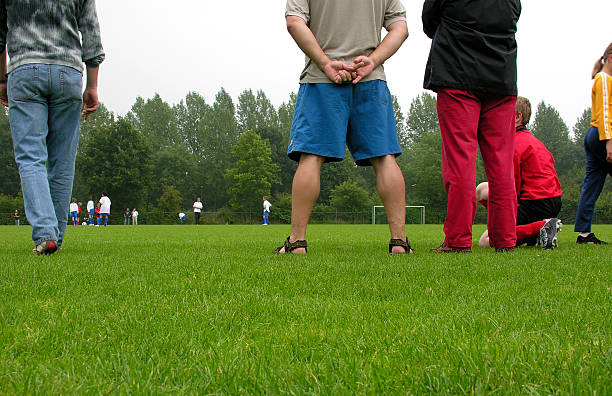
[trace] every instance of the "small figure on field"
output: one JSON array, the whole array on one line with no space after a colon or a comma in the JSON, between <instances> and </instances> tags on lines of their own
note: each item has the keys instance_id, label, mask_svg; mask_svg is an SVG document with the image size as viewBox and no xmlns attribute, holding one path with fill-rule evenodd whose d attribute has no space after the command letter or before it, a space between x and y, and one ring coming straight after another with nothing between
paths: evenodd
<instances>
[{"instance_id":1,"label":"small figure on field","mask_svg":"<svg viewBox=\"0 0 612 396\"><path fill-rule=\"evenodd\" d=\"M72 222L72 225L77 226L78 224L78 205L75 198L72 198L71 202L69 206L70 217Z\"/></svg>"},{"instance_id":2,"label":"small figure on field","mask_svg":"<svg viewBox=\"0 0 612 396\"><path fill-rule=\"evenodd\" d=\"M518 97L515 114L515 124L516 130L513 162L514 166L514 177L517 200L516 232L517 238L516 246L524 244L540 246L544 249L554 249L557 245L557 235L561 228L561 222L557 217L561 208L562 189L554 165L554 158L541 141L534 137L526 128L531 115L531 106L529 100L523 97ZM485 182L478 185L476 189L476 199L486 208L488 204L488 194L489 184ZM482 235L479 242L480 247L489 247L490 243L487 230Z\"/></svg>"},{"instance_id":3,"label":"small figure on field","mask_svg":"<svg viewBox=\"0 0 612 396\"><path fill-rule=\"evenodd\" d=\"M437 253L455 252L466 253L471 252L472 240L472 227L477 205L474 190L476 186L476 157L479 146L490 185L487 225L491 244L498 251L511 250L516 244L516 194L513 177L514 118L517 89L517 73L516 69L517 47L515 36L517 24L521 11L521 0L507 0L492 2L482 2L466 0L449 1L425 0L422 13L423 29L432 42L424 79L424 88L437 92L437 108L442 140L442 172L444 185L448 198L446 220L444 226L445 239L439 247L430 251Z\"/></svg>"},{"instance_id":4,"label":"small figure on field","mask_svg":"<svg viewBox=\"0 0 612 396\"><path fill-rule=\"evenodd\" d=\"M96 11L95 0L5 0L0 3L0 103L9 107L9 118L15 158L20 174L26 215L32 227L32 237L36 254L51 254L61 248L67 224L69 206L72 190L81 114L86 118L98 108L98 69L105 57L100 38L100 31ZM87 68L86 87L83 93L83 62ZM11 62L7 68L7 57Z\"/></svg>"},{"instance_id":5,"label":"small figure on field","mask_svg":"<svg viewBox=\"0 0 612 396\"><path fill-rule=\"evenodd\" d=\"M99 202L95 204L97 205L96 206L94 210L95 215L96 219L95 220L96 226L99 226L100 220L101 219L100 214L101 206Z\"/></svg>"},{"instance_id":6,"label":"small figure on field","mask_svg":"<svg viewBox=\"0 0 612 396\"><path fill-rule=\"evenodd\" d=\"M14 216L15 225L18 226L20 225L20 215L18 210L17 209L14 211L13 218Z\"/></svg>"},{"instance_id":7,"label":"small figure on field","mask_svg":"<svg viewBox=\"0 0 612 396\"><path fill-rule=\"evenodd\" d=\"M180 219L180 225L184 225L185 219L186 221L186 216L184 212L180 212L179 214L178 212L179 221Z\"/></svg>"},{"instance_id":8,"label":"small figure on field","mask_svg":"<svg viewBox=\"0 0 612 396\"><path fill-rule=\"evenodd\" d=\"M586 174L582 189L576 217L574 231L579 233L577 240L577 244L609 244L600 240L591 232L592 219L595 205L603 188L607 176L612 176L612 42L606 49L602 57L598 59L592 72L592 77L594 81L592 91L592 111L591 128L585 133L584 143L586 158Z\"/></svg>"},{"instance_id":9,"label":"small figure on field","mask_svg":"<svg viewBox=\"0 0 612 396\"><path fill-rule=\"evenodd\" d=\"M269 217L271 204L268 200L267 196L263 196L263 225L269 225Z\"/></svg>"},{"instance_id":10,"label":"small figure on field","mask_svg":"<svg viewBox=\"0 0 612 396\"><path fill-rule=\"evenodd\" d=\"M80 224L80 218L82 211L82 202L78 202L78 224Z\"/></svg>"},{"instance_id":11,"label":"small figure on field","mask_svg":"<svg viewBox=\"0 0 612 396\"><path fill-rule=\"evenodd\" d=\"M138 224L138 220L139 212L135 209L137 208L133 208L131 215L132 217L132 225L136 225Z\"/></svg>"},{"instance_id":12,"label":"small figure on field","mask_svg":"<svg viewBox=\"0 0 612 396\"><path fill-rule=\"evenodd\" d=\"M203 204L200 197L197 197L196 202L194 202L193 206L194 216L194 220L196 225L199 225L200 217L203 208Z\"/></svg>"},{"instance_id":13,"label":"small figure on field","mask_svg":"<svg viewBox=\"0 0 612 396\"><path fill-rule=\"evenodd\" d=\"M394 158L402 153L398 141L391 95L387 86L383 63L397 51L408 36L405 9L399 0L362 1L344 0L288 0L286 4L286 22L289 33L306 56L306 65L300 76L300 84L288 149L288 156L299 163L293 179L291 233L282 246L276 249L275 253L307 253L306 231L311 211L320 193L320 171L325 162L342 161L347 144L356 164L362 166L373 165L377 178L377 189L386 209L391 237L389 248L390 253L412 253L411 246L405 235L405 186L403 176ZM389 32L381 42L381 33L383 27Z\"/></svg>"},{"instance_id":14,"label":"small figure on field","mask_svg":"<svg viewBox=\"0 0 612 396\"><path fill-rule=\"evenodd\" d=\"M104 220L104 226L106 227L108 224L109 219L111 211L111 201L109 197L108 197L106 193L102 193L102 195L99 201L100 207L100 216L98 220L97 226L100 226L102 220Z\"/></svg>"},{"instance_id":15,"label":"small figure on field","mask_svg":"<svg viewBox=\"0 0 612 396\"><path fill-rule=\"evenodd\" d=\"M130 224L131 212L129 208L126 208L125 212L124 213L124 225L128 225Z\"/></svg>"},{"instance_id":16,"label":"small figure on field","mask_svg":"<svg viewBox=\"0 0 612 396\"><path fill-rule=\"evenodd\" d=\"M89 225L92 226L94 225L94 203L91 196L90 196L86 206L89 220Z\"/></svg>"}]
</instances>

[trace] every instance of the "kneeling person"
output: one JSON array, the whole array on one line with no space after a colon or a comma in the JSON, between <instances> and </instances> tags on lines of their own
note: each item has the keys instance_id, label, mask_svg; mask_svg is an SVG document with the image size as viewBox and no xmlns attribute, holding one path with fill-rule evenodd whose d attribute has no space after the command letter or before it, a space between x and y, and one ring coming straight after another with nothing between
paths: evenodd
<instances>
[{"instance_id":1,"label":"kneeling person","mask_svg":"<svg viewBox=\"0 0 612 396\"><path fill-rule=\"evenodd\" d=\"M561 222L557 217L561 208L561 199L562 193L560 183L554 167L554 158L541 141L536 138L525 128L531 116L531 108L529 100L523 97L517 97L515 120L516 132L513 162L518 204L517 213L517 246L525 243L540 246L544 249L551 249L556 247L557 234L561 227ZM476 199L487 208L488 205L488 183L480 183L476 189ZM488 230L482 234L478 246L485 247L490 247Z\"/></svg>"}]
</instances>

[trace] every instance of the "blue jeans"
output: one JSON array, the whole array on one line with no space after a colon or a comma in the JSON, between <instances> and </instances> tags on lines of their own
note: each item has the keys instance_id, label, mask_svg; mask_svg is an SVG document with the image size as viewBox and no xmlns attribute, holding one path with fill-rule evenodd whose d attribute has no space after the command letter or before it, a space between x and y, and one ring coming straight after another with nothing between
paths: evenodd
<instances>
[{"instance_id":1,"label":"blue jeans","mask_svg":"<svg viewBox=\"0 0 612 396\"><path fill-rule=\"evenodd\" d=\"M612 176L612 164L606 161L606 141L599 140L599 133L597 128L592 127L586 132L584 144L586 156L586 175L583 183L580 200L577 211L574 230L576 232L590 232L592 220L595 204L603 188L607 175Z\"/></svg>"},{"instance_id":2,"label":"blue jeans","mask_svg":"<svg viewBox=\"0 0 612 396\"><path fill-rule=\"evenodd\" d=\"M26 215L33 228L31 237L36 245L46 240L55 240L61 248L66 227L69 205L72 189L80 125L80 118L82 103L82 74L75 69L65 66L42 64L28 64L19 67L10 73L8 80L9 115L15 158L20 174Z\"/></svg>"}]
</instances>

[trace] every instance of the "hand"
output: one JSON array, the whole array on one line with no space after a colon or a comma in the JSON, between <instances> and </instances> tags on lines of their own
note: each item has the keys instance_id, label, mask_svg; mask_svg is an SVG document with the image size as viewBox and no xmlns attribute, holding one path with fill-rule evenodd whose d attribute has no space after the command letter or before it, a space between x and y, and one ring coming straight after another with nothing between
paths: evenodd
<instances>
[{"instance_id":1,"label":"hand","mask_svg":"<svg viewBox=\"0 0 612 396\"><path fill-rule=\"evenodd\" d=\"M330 80L337 84L340 84L344 82L352 80L351 72L348 70L350 66L341 61L334 61L330 60L322 69Z\"/></svg>"},{"instance_id":2,"label":"hand","mask_svg":"<svg viewBox=\"0 0 612 396\"><path fill-rule=\"evenodd\" d=\"M608 139L606 145L607 156L606 158L607 162L612 163L612 139Z\"/></svg>"},{"instance_id":3,"label":"hand","mask_svg":"<svg viewBox=\"0 0 612 396\"><path fill-rule=\"evenodd\" d=\"M374 61L370 58L366 56L359 56L353 60L353 64L350 66L353 71L353 84L356 84L364 78L368 76L377 66Z\"/></svg>"},{"instance_id":4,"label":"hand","mask_svg":"<svg viewBox=\"0 0 612 396\"><path fill-rule=\"evenodd\" d=\"M7 91L7 84L5 81L4 83L0 83L0 103L5 106L8 107L9 105Z\"/></svg>"},{"instance_id":5,"label":"hand","mask_svg":"<svg viewBox=\"0 0 612 396\"><path fill-rule=\"evenodd\" d=\"M86 88L83 94L83 101L82 110L84 118L87 119L89 115L96 111L98 107L98 94L96 88Z\"/></svg>"}]
</instances>

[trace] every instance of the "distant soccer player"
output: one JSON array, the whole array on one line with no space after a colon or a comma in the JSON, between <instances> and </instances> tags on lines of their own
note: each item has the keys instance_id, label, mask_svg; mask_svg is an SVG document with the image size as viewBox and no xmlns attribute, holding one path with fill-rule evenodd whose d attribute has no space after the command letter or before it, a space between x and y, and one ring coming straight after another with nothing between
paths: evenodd
<instances>
[{"instance_id":1,"label":"distant soccer player","mask_svg":"<svg viewBox=\"0 0 612 396\"><path fill-rule=\"evenodd\" d=\"M92 226L94 225L94 200L93 202L91 195L87 203L87 211L89 219L89 225Z\"/></svg>"},{"instance_id":2,"label":"distant soccer player","mask_svg":"<svg viewBox=\"0 0 612 396\"><path fill-rule=\"evenodd\" d=\"M0 5L0 102L9 108L9 116L15 159L20 173L26 216L32 227L32 236L37 254L52 254L61 247L66 229L73 182L81 113L86 117L98 108L98 69L105 57L100 38L100 30L96 12L95 0L1 0ZM83 93L83 62L87 68L86 87ZM10 62L7 69L7 52Z\"/></svg>"},{"instance_id":3,"label":"distant soccer player","mask_svg":"<svg viewBox=\"0 0 612 396\"><path fill-rule=\"evenodd\" d=\"M203 208L203 204L200 197L197 197L196 202L194 202L193 206L194 216L194 220L196 225L199 225L200 218L201 212Z\"/></svg>"},{"instance_id":4,"label":"distant soccer player","mask_svg":"<svg viewBox=\"0 0 612 396\"><path fill-rule=\"evenodd\" d=\"M180 225L184 225L185 219L186 221L186 214L184 212L180 212L179 214L178 212L178 216L180 221Z\"/></svg>"},{"instance_id":5,"label":"distant soccer player","mask_svg":"<svg viewBox=\"0 0 612 396\"><path fill-rule=\"evenodd\" d=\"M544 249L552 249L556 247L557 235L560 230L561 222L557 217L561 208L561 199L562 193L560 183L555 169L553 156L546 148L543 143L533 136L526 128L531 115L531 106L529 100L523 97L518 97L515 112L515 124L516 130L513 163L518 206L517 213L517 225L516 229L517 239L516 246L526 243L539 245ZM476 199L487 207L489 185L485 182L480 184L476 190ZM479 245L483 247L489 247L490 243L487 230L480 238Z\"/></svg>"},{"instance_id":6,"label":"distant soccer player","mask_svg":"<svg viewBox=\"0 0 612 396\"><path fill-rule=\"evenodd\" d=\"M72 198L71 202L69 206L70 216L72 223L74 226L78 225L78 205L75 198Z\"/></svg>"},{"instance_id":7,"label":"distant soccer player","mask_svg":"<svg viewBox=\"0 0 612 396\"><path fill-rule=\"evenodd\" d=\"M102 195L99 201L100 207L100 217L99 217L97 226L100 226L102 219L104 219L104 226L106 227L108 224L109 218L111 211L111 201L109 197L108 197L106 193L102 193Z\"/></svg>"},{"instance_id":8,"label":"distant soccer player","mask_svg":"<svg viewBox=\"0 0 612 396\"><path fill-rule=\"evenodd\" d=\"M276 253L306 253L307 243L305 239L307 226L311 211L320 191L320 172L324 162L342 161L347 145L357 165L374 167L377 179L377 189L387 211L391 238L389 245L389 253L412 253L410 244L405 235L405 186L403 176L394 158L402 153L398 141L392 101L382 64L400 48L408 35L405 9L399 0L288 0L286 4L286 22L289 33L306 56L306 65L301 74L299 91L292 124L288 152L289 157L299 163L293 180L291 233L282 246L276 249ZM383 27L389 32L381 42L381 33Z\"/></svg>"},{"instance_id":9,"label":"distant soccer player","mask_svg":"<svg viewBox=\"0 0 612 396\"><path fill-rule=\"evenodd\" d=\"M267 196L263 196L263 225L269 225L269 217L271 204L268 200Z\"/></svg>"}]
</instances>

